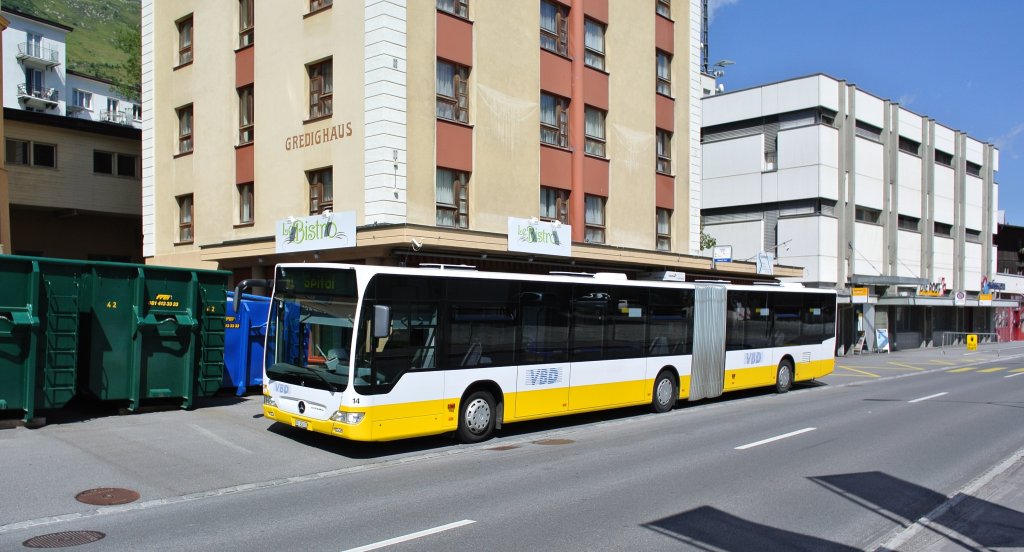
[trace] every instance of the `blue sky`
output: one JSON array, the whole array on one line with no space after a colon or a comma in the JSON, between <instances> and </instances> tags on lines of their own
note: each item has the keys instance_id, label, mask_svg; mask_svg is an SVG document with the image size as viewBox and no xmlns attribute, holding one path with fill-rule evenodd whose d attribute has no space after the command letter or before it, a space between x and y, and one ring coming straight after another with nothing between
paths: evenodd
<instances>
[{"instance_id":1,"label":"blue sky","mask_svg":"<svg viewBox=\"0 0 1024 552\"><path fill-rule=\"evenodd\" d=\"M724 59L735 61L720 81L729 91L821 72L847 81L872 94L896 101L910 110L996 146L1000 151L1000 171L995 175L999 188L999 209L1006 211L1007 223L1024 227L1024 0L709 0L709 63Z\"/></svg>"}]
</instances>

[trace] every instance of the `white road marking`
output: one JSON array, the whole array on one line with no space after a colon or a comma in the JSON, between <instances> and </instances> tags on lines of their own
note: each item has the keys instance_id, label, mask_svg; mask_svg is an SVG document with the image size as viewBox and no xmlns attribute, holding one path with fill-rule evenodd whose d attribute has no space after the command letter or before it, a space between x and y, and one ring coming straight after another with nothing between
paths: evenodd
<instances>
[{"instance_id":1,"label":"white road marking","mask_svg":"<svg viewBox=\"0 0 1024 552\"><path fill-rule=\"evenodd\" d=\"M460 521L425 530L363 546L346 550L345 552L365 552L408 541L475 523L472 519Z\"/></svg>"},{"instance_id":2,"label":"white road marking","mask_svg":"<svg viewBox=\"0 0 1024 552\"><path fill-rule=\"evenodd\" d=\"M1019 372L1021 373L1017 373L1009 375L1004 376L1004 378L1010 378L1020 376L1024 376L1024 372Z\"/></svg>"},{"instance_id":3,"label":"white road marking","mask_svg":"<svg viewBox=\"0 0 1024 552\"><path fill-rule=\"evenodd\" d=\"M736 447L735 450L744 450L783 439L804 433L816 430L816 428L810 427L766 439L759 441Z\"/></svg>"},{"instance_id":4,"label":"white road marking","mask_svg":"<svg viewBox=\"0 0 1024 552\"><path fill-rule=\"evenodd\" d=\"M908 403L916 403L943 396L948 394L948 392L943 392L931 395L908 401Z\"/></svg>"}]
</instances>

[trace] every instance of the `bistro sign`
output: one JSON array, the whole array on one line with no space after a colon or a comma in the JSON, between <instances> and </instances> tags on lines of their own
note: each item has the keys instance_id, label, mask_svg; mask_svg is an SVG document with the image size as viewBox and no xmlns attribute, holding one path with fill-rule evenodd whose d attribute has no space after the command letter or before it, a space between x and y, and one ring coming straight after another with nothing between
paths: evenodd
<instances>
[{"instance_id":1,"label":"bistro sign","mask_svg":"<svg viewBox=\"0 0 1024 552\"><path fill-rule=\"evenodd\" d=\"M508 251L564 256L571 256L571 227L563 224L536 220L508 217Z\"/></svg>"},{"instance_id":2,"label":"bistro sign","mask_svg":"<svg viewBox=\"0 0 1024 552\"><path fill-rule=\"evenodd\" d=\"M333 249L337 248L354 247L356 243L356 215L355 210L335 213L327 212L323 214L304 217L290 217L277 222L275 240L277 253L284 253Z\"/></svg>"}]
</instances>

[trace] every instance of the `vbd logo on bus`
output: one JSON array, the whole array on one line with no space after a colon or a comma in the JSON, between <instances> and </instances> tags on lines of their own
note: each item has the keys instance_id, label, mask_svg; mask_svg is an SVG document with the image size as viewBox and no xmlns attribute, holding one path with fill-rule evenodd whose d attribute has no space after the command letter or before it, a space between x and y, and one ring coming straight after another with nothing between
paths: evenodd
<instances>
[{"instance_id":1,"label":"vbd logo on bus","mask_svg":"<svg viewBox=\"0 0 1024 552\"><path fill-rule=\"evenodd\" d=\"M549 385L561 382L562 372L561 368L537 368L539 369L528 370L524 384L528 386L532 386Z\"/></svg>"},{"instance_id":2,"label":"vbd logo on bus","mask_svg":"<svg viewBox=\"0 0 1024 552\"><path fill-rule=\"evenodd\" d=\"M286 384L278 382L275 382L272 387L274 392L282 394L286 394L290 392L290 387Z\"/></svg>"},{"instance_id":3,"label":"vbd logo on bus","mask_svg":"<svg viewBox=\"0 0 1024 552\"><path fill-rule=\"evenodd\" d=\"M763 352L748 352L744 354L744 363L748 365L754 365L761 364L763 359Z\"/></svg>"}]
</instances>

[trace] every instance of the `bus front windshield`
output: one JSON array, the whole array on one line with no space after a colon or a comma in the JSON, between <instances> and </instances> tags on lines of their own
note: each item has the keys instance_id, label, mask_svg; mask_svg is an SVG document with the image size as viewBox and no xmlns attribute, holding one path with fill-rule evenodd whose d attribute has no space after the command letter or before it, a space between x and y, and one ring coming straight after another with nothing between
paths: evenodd
<instances>
[{"instance_id":1,"label":"bus front windshield","mask_svg":"<svg viewBox=\"0 0 1024 552\"><path fill-rule=\"evenodd\" d=\"M322 269L292 270L290 274L281 269L278 275L278 285L273 298L268 325L268 342L266 350L266 375L268 380L335 392L343 391L348 387L350 356L357 303L354 294L346 290L354 290L354 273L349 270L326 271Z\"/></svg>"}]
</instances>

